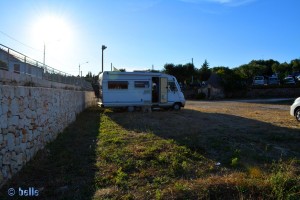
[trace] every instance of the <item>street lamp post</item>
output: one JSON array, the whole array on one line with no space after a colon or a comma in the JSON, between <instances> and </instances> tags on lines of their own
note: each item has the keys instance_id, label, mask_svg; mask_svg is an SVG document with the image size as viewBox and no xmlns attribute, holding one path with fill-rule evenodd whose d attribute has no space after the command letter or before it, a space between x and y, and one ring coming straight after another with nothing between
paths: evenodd
<instances>
[{"instance_id":1,"label":"street lamp post","mask_svg":"<svg viewBox=\"0 0 300 200\"><path fill-rule=\"evenodd\" d=\"M43 55L43 64L45 67L45 63L46 49L46 43L44 39ZM59 38L58 40L54 40L57 42L61 41L60 40ZM48 41L47 46L49 43ZM53 42L54 42L54 41L53 40ZM52 42L51 41L51 43L52 43Z\"/></svg>"},{"instance_id":2,"label":"street lamp post","mask_svg":"<svg viewBox=\"0 0 300 200\"><path fill-rule=\"evenodd\" d=\"M103 69L103 52L107 47L104 45L102 45L102 74L104 70Z\"/></svg>"},{"instance_id":3,"label":"street lamp post","mask_svg":"<svg viewBox=\"0 0 300 200\"><path fill-rule=\"evenodd\" d=\"M79 64L79 77L83 76L82 75L82 71L80 71L80 66L84 64L87 64L88 62L89 61Z\"/></svg>"},{"instance_id":4,"label":"street lamp post","mask_svg":"<svg viewBox=\"0 0 300 200\"><path fill-rule=\"evenodd\" d=\"M45 56L46 46L44 41L44 47L43 51L44 49L43 54L43 64L45 67Z\"/></svg>"}]
</instances>

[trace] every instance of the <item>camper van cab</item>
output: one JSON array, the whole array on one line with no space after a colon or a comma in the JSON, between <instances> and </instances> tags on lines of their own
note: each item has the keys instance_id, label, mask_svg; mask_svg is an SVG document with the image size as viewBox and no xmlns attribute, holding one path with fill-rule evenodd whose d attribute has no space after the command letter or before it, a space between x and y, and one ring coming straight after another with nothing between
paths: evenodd
<instances>
[{"instance_id":1,"label":"camper van cab","mask_svg":"<svg viewBox=\"0 0 300 200\"><path fill-rule=\"evenodd\" d=\"M185 106L185 99L183 94L175 77L173 76L161 73L141 72L127 72L105 71L99 75L99 90L101 102L100 103L101 107L120 107L127 108L130 112L136 108L147 107L155 108L156 107L168 108L172 108L175 110L180 110L180 108Z\"/></svg>"}]
</instances>

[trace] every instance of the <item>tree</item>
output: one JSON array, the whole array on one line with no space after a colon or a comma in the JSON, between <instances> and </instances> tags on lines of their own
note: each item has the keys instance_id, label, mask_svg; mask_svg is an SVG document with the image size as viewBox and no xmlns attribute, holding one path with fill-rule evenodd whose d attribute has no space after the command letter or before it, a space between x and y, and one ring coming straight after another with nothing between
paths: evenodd
<instances>
[{"instance_id":1,"label":"tree","mask_svg":"<svg viewBox=\"0 0 300 200\"><path fill-rule=\"evenodd\" d=\"M91 72L87 72L89 73L84 77L85 80L89 82L93 82L93 76Z\"/></svg>"},{"instance_id":2,"label":"tree","mask_svg":"<svg viewBox=\"0 0 300 200\"><path fill-rule=\"evenodd\" d=\"M174 70L175 66L173 63L167 63L164 65L164 69L163 72L167 74L173 75Z\"/></svg>"},{"instance_id":3,"label":"tree","mask_svg":"<svg viewBox=\"0 0 300 200\"><path fill-rule=\"evenodd\" d=\"M227 67L219 66L221 67L216 67L212 68L212 72L213 72L219 75L222 79L222 83L224 87L224 89L226 93L246 88L244 87L242 78L238 75L234 69L231 69Z\"/></svg>"},{"instance_id":4,"label":"tree","mask_svg":"<svg viewBox=\"0 0 300 200\"><path fill-rule=\"evenodd\" d=\"M207 81L209 78L211 74L211 70L209 68L209 64L206 59L205 60L201 67L199 71L199 75L200 81Z\"/></svg>"},{"instance_id":5,"label":"tree","mask_svg":"<svg viewBox=\"0 0 300 200\"><path fill-rule=\"evenodd\" d=\"M272 59L268 59L270 60L252 60L249 64L249 65L254 66L256 66L256 70L257 69L259 74L256 75L269 76L270 76L275 72L272 70L272 66L275 64L279 64L277 65L281 64L279 62Z\"/></svg>"},{"instance_id":6,"label":"tree","mask_svg":"<svg viewBox=\"0 0 300 200\"><path fill-rule=\"evenodd\" d=\"M192 63L188 63L184 65L180 64L179 64L175 66L175 65L171 63L168 63L164 65L164 69L163 72L171 75L175 76L179 83L180 82L191 82L192 76L196 76L197 75L196 70L193 64Z\"/></svg>"},{"instance_id":7,"label":"tree","mask_svg":"<svg viewBox=\"0 0 300 200\"><path fill-rule=\"evenodd\" d=\"M118 70L121 72L126 72L126 71L125 67L123 70L122 68Z\"/></svg>"},{"instance_id":8,"label":"tree","mask_svg":"<svg viewBox=\"0 0 300 200\"><path fill-rule=\"evenodd\" d=\"M291 61L290 64L292 68L293 72L300 72L300 59L295 59Z\"/></svg>"}]
</instances>

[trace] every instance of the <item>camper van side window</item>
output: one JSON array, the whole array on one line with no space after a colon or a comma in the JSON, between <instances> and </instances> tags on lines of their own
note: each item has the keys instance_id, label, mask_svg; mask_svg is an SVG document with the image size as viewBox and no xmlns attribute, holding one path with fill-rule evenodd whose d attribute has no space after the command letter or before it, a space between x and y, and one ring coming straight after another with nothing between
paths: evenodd
<instances>
[{"instance_id":1,"label":"camper van side window","mask_svg":"<svg viewBox=\"0 0 300 200\"><path fill-rule=\"evenodd\" d=\"M108 81L108 89L128 89L128 82L126 81Z\"/></svg>"},{"instance_id":2,"label":"camper van side window","mask_svg":"<svg viewBox=\"0 0 300 200\"><path fill-rule=\"evenodd\" d=\"M149 81L136 81L134 82L135 88L149 88Z\"/></svg>"}]
</instances>

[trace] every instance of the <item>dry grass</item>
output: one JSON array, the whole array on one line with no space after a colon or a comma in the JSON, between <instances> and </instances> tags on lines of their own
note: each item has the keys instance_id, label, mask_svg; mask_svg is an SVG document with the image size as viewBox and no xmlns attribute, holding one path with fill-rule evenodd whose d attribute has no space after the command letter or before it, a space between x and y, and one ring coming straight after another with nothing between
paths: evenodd
<instances>
[{"instance_id":1,"label":"dry grass","mask_svg":"<svg viewBox=\"0 0 300 200\"><path fill-rule=\"evenodd\" d=\"M178 112L172 111L159 111L150 113L136 112L114 112L110 110L98 110L99 114L86 114L70 127L73 132L83 125L85 136L90 130L95 135L94 131L100 123L99 133L89 154L93 155L87 164L90 178L93 174L93 179L85 179L91 185L84 190L75 191L71 184L78 180L74 174L82 171L85 167L80 165L72 170L61 173L56 170L58 175L51 173L54 180L68 177L68 182L63 181L68 187L68 191L59 197L67 199L71 197L83 199L300 199L300 193L300 145L300 125L293 117L289 116L289 105L271 104L256 104L232 102L188 102L185 109ZM74 134L74 138L65 140L62 136L49 147L58 150L46 164L55 163L51 166L69 166L69 162L60 151L68 140L70 146L73 141L81 140L81 134ZM30 177L35 173L36 169L32 171L27 171L23 177ZM45 183L46 194L56 193L47 188L49 183ZM77 157L71 160L85 160L83 156ZM45 199L51 199L51 196L44 195ZM98 123L95 127L90 123ZM82 176L79 181L85 180ZM31 165L35 165L34 160Z\"/></svg>"},{"instance_id":2,"label":"dry grass","mask_svg":"<svg viewBox=\"0 0 300 200\"><path fill-rule=\"evenodd\" d=\"M112 112L104 113L101 118L106 122L101 124L101 134L99 146L103 146L102 158L114 166L113 174L110 182L98 181L104 188L118 185L119 190L114 192L112 197L142 199L152 198L161 199L220 199L291 199L298 198L300 189L299 169L300 150L298 145L300 140L299 125L289 114L287 105L269 104L257 104L230 102L189 102L184 110L177 112L163 112L142 113ZM109 131L115 133L117 128L123 129L116 132L121 132L112 138L117 146L103 142L107 139ZM114 151L106 149L111 147Z\"/></svg>"}]
</instances>

